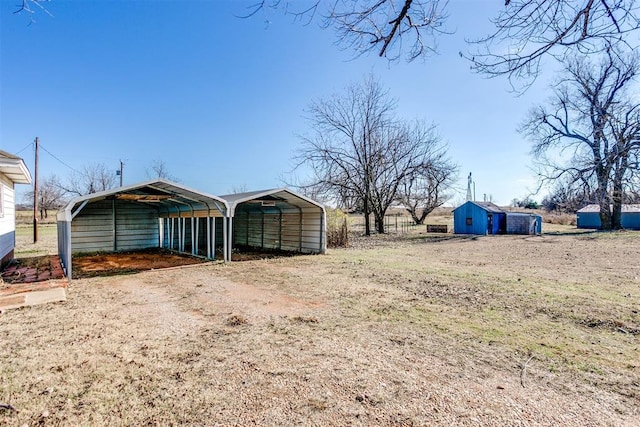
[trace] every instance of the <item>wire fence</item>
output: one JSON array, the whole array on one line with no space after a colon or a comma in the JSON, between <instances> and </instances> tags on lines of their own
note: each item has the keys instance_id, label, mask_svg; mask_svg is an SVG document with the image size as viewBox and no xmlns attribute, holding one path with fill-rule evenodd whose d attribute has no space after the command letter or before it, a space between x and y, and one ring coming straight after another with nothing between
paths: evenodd
<instances>
[{"instance_id":1,"label":"wire fence","mask_svg":"<svg viewBox=\"0 0 640 427\"><path fill-rule=\"evenodd\" d=\"M410 217L397 215L388 215L384 217L384 227L385 233L401 234L410 233L427 230L427 224L417 225L415 223ZM365 233L365 219L363 215L358 216L350 216L349 221L349 231L360 233ZM370 220L371 231L375 231L375 224L374 217L371 215Z\"/></svg>"}]
</instances>

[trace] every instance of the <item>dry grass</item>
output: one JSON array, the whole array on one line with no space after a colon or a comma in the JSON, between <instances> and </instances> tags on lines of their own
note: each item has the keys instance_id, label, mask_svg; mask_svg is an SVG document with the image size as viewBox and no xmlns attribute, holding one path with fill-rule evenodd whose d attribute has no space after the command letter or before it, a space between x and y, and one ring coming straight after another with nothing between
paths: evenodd
<instances>
[{"instance_id":1,"label":"dry grass","mask_svg":"<svg viewBox=\"0 0 640 427\"><path fill-rule=\"evenodd\" d=\"M574 233L572 228L557 226L553 235L476 237L417 233L401 236L375 236L349 249L333 249L325 256L304 256L146 272L129 276L75 280L68 290L68 302L4 312L0 317L0 403L11 404L18 412L0 409L0 424L12 425L408 425L564 425L634 425L640 415L640 293L640 233Z\"/></svg>"},{"instance_id":2,"label":"dry grass","mask_svg":"<svg viewBox=\"0 0 640 427\"><path fill-rule=\"evenodd\" d=\"M16 210L16 223L19 225L27 225L32 226L34 217L33 210ZM40 218L38 213L38 223L42 225L49 224L55 224L56 220L57 210L48 210L46 218Z\"/></svg>"},{"instance_id":3,"label":"dry grass","mask_svg":"<svg viewBox=\"0 0 640 427\"><path fill-rule=\"evenodd\" d=\"M576 214L558 213L556 212L548 213L544 212L543 215L543 222L553 224L568 225L575 226L577 221Z\"/></svg>"},{"instance_id":4,"label":"dry grass","mask_svg":"<svg viewBox=\"0 0 640 427\"><path fill-rule=\"evenodd\" d=\"M41 256L52 254L57 254L57 228L56 224L40 224L38 227L38 241L34 243L33 225L18 224L16 227L16 239L15 258L21 258Z\"/></svg>"}]
</instances>

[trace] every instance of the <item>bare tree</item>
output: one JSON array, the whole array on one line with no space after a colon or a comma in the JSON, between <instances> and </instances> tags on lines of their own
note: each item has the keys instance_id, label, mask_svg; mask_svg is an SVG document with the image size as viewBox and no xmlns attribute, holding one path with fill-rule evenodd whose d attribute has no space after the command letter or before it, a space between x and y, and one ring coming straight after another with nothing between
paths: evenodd
<instances>
[{"instance_id":1,"label":"bare tree","mask_svg":"<svg viewBox=\"0 0 640 427\"><path fill-rule=\"evenodd\" d=\"M146 174L148 178L159 178L168 180L176 182L180 181L170 173L166 164L163 160L154 160L152 163L151 170L146 170Z\"/></svg>"},{"instance_id":2,"label":"bare tree","mask_svg":"<svg viewBox=\"0 0 640 427\"><path fill-rule=\"evenodd\" d=\"M43 219L48 217L48 211L62 207L66 202L65 196L66 192L61 187L59 180L56 175L51 175L38 184L38 205L40 212L40 218ZM33 205L33 190L32 190L24 194L24 199L28 204Z\"/></svg>"},{"instance_id":3,"label":"bare tree","mask_svg":"<svg viewBox=\"0 0 640 427\"><path fill-rule=\"evenodd\" d=\"M329 195L342 207L345 203L361 208L365 218L365 234L369 235L371 231L369 215L373 213L377 232L384 233L384 216L388 208L397 197L398 189L406 176L412 173L426 163L428 152L433 143L433 127L419 122L409 123L398 120L394 115L396 102L388 94L377 80L370 77L361 84L348 87L345 94L312 103L309 110L312 135L302 137L302 146L297 156L298 164L310 166L313 176L306 186L316 193L322 192Z\"/></svg>"},{"instance_id":4,"label":"bare tree","mask_svg":"<svg viewBox=\"0 0 640 427\"><path fill-rule=\"evenodd\" d=\"M49 2L49 0L21 0L19 4L16 7L18 8L13 12L16 14L26 14L29 18L29 24L36 22L34 17L37 10L39 10L48 15L53 16L49 10L43 5Z\"/></svg>"},{"instance_id":5,"label":"bare tree","mask_svg":"<svg viewBox=\"0 0 640 427\"><path fill-rule=\"evenodd\" d=\"M601 53L610 47L616 47L621 50L633 50L638 44L637 31L640 27L637 2L633 0L505 0L505 7L493 21L496 30L486 37L469 41L475 46L475 51L468 55L474 70L491 76L507 75L511 78L535 78L539 73L542 59L546 56L551 56L563 62L567 61L572 55Z\"/></svg>"},{"instance_id":6,"label":"bare tree","mask_svg":"<svg viewBox=\"0 0 640 427\"><path fill-rule=\"evenodd\" d=\"M640 27L639 8L634 0L504 0L504 7L492 21L496 29L487 36L468 40L473 49L466 57L471 61L473 70L493 76L504 75L511 77L535 77L539 73L542 59L547 55L564 61L568 55L602 52L609 46L636 48L638 41L635 34ZM336 32L341 46L353 49L357 55L375 50L382 57L394 60L404 56L410 61L427 56L436 51L438 35L449 33L444 27L448 18L446 0L394 0L312 1L301 6L296 2L285 0L262 0L253 5L249 16L267 8L280 9L304 22L310 22L317 14L321 15L325 27L332 27Z\"/></svg>"},{"instance_id":7,"label":"bare tree","mask_svg":"<svg viewBox=\"0 0 640 427\"><path fill-rule=\"evenodd\" d=\"M336 32L340 44L344 47L352 49L358 55L374 51L381 57L396 60L404 56L409 61L428 56L436 51L437 35L449 33L444 27L447 17L446 10L447 0L381 0L327 1L316 0L302 5L298 2L283 0L262 0L251 6L248 16L252 16L266 8L281 9L298 20L309 23L319 14L325 27L332 27Z\"/></svg>"},{"instance_id":8,"label":"bare tree","mask_svg":"<svg viewBox=\"0 0 640 427\"><path fill-rule=\"evenodd\" d=\"M452 195L449 191L456 180L458 175L458 166L446 157L445 148L438 145L438 139L434 138L423 164L405 177L399 189L397 199L405 208L412 218L416 225L423 224L427 215L450 199Z\"/></svg>"},{"instance_id":9,"label":"bare tree","mask_svg":"<svg viewBox=\"0 0 640 427\"><path fill-rule=\"evenodd\" d=\"M507 75L511 77L535 77L539 73L542 59L548 55L564 61L568 55L602 52L610 45L633 50L638 44L637 31L640 27L639 8L635 0L504 0L504 7L492 21L496 29L487 36L470 40L474 51L466 55L475 70L488 75ZM342 47L351 49L358 55L374 51L381 57L394 60L404 57L409 61L426 57L437 51L438 36L450 33L446 29L448 0L313 0L306 2L287 0L257 0L249 6L246 18L268 10L279 10L299 21L310 24L317 16L326 28L333 28ZM43 4L49 0L21 0L15 13L27 13L31 18L37 8L49 13Z\"/></svg>"},{"instance_id":10,"label":"bare tree","mask_svg":"<svg viewBox=\"0 0 640 427\"><path fill-rule=\"evenodd\" d=\"M549 194L544 197L541 203L542 207L549 212L554 211L568 213L574 213L594 199L593 195L590 193L591 187L580 182L576 182L571 179L558 179L554 184Z\"/></svg>"},{"instance_id":11,"label":"bare tree","mask_svg":"<svg viewBox=\"0 0 640 427\"><path fill-rule=\"evenodd\" d=\"M638 160L640 153L640 102L636 100L628 101L615 105L615 112L607 122L611 135L613 145L612 150L614 155L612 171L612 187L611 191L612 207L612 228L622 228L621 222L622 218L622 204L625 198L625 192L631 192L633 179L640 171ZM636 62L636 68L640 67L637 61L637 57L633 57Z\"/></svg>"},{"instance_id":12,"label":"bare tree","mask_svg":"<svg viewBox=\"0 0 640 427\"><path fill-rule=\"evenodd\" d=\"M602 229L620 228L619 218L612 218L610 204L621 204L622 196L611 197L615 188L619 189L631 170L638 167L628 161L638 152L637 115L626 90L628 85L633 82L640 70L637 56L621 56L612 50L607 50L597 65L582 57L569 61L565 69L563 80L556 86L549 107L541 106L532 111L529 119L520 130L534 141L533 152L538 162L540 179L544 182L564 179L571 183L581 183L588 194L593 194L595 203L599 204Z\"/></svg>"},{"instance_id":13,"label":"bare tree","mask_svg":"<svg viewBox=\"0 0 640 427\"><path fill-rule=\"evenodd\" d=\"M113 170L102 164L94 164L89 166L85 166L80 172L73 172L68 178L65 183L60 183L60 188L70 195L75 196L79 196L107 190L116 187L116 176Z\"/></svg>"},{"instance_id":14,"label":"bare tree","mask_svg":"<svg viewBox=\"0 0 640 427\"><path fill-rule=\"evenodd\" d=\"M231 194L235 194L246 193L248 190L246 185L244 184L240 184L242 185L233 185L231 189Z\"/></svg>"}]
</instances>

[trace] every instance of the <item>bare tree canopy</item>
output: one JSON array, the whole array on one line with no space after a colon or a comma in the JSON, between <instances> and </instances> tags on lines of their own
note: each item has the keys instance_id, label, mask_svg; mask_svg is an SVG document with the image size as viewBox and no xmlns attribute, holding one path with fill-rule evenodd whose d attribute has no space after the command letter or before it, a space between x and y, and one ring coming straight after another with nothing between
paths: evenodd
<instances>
[{"instance_id":1,"label":"bare tree canopy","mask_svg":"<svg viewBox=\"0 0 640 427\"><path fill-rule=\"evenodd\" d=\"M564 62L568 55L598 53L610 46L632 50L638 46L640 39L637 31L640 27L639 8L635 0L504 0L503 9L498 9L501 1L488 2L496 8L496 16L492 21L496 29L487 36L468 39L473 49L467 54L460 54L471 61L473 70L489 76L508 75L510 79L535 78L539 73L542 59L548 55ZM335 31L340 46L354 51L356 55L372 52L391 61L405 58L409 61L424 59L436 51L439 35L451 33L444 28L448 20L448 0L312 0L308 2L289 0L260 0L249 4L245 18L267 10L279 10L306 24L319 19L325 27ZM49 13L45 7L49 0L21 0L15 13L25 13L33 20L34 13L39 10Z\"/></svg>"},{"instance_id":2,"label":"bare tree canopy","mask_svg":"<svg viewBox=\"0 0 640 427\"><path fill-rule=\"evenodd\" d=\"M638 7L634 0L505 0L505 7L492 22L496 28L494 32L486 37L470 41L477 49L469 58L475 71L490 75L506 75L510 77L525 78L535 77L539 74L542 58L548 54L564 62L570 55L598 53L616 45L621 50L633 50L639 43L637 31L640 27Z\"/></svg>"},{"instance_id":3,"label":"bare tree canopy","mask_svg":"<svg viewBox=\"0 0 640 427\"><path fill-rule=\"evenodd\" d=\"M14 13L19 14L26 14L29 18L29 22L30 24L35 22L35 15L38 10L50 16L53 16L49 11L45 5L51 0L21 0L16 6Z\"/></svg>"},{"instance_id":4,"label":"bare tree canopy","mask_svg":"<svg viewBox=\"0 0 640 427\"><path fill-rule=\"evenodd\" d=\"M631 50L639 44L638 31L640 27L639 8L634 0L504 0L504 6L492 21L496 30L486 36L468 39L473 51L468 54L460 54L470 60L474 71L491 76L507 75L511 78L535 78L539 73L542 59L547 55L563 61L568 55L600 53L610 45ZM284 0L263 0L252 6L251 15L264 8L280 9L308 23L317 14L321 15L325 26L333 28L341 45L354 50L357 55L374 51L380 56L393 60L404 57L409 61L425 57L436 51L438 35L449 33L446 29L448 0L392 0L314 1L301 6L296 2Z\"/></svg>"},{"instance_id":5,"label":"bare tree canopy","mask_svg":"<svg viewBox=\"0 0 640 427\"><path fill-rule=\"evenodd\" d=\"M575 58L567 63L562 80L554 87L554 94L548 105L538 107L532 111L529 119L520 130L533 140L533 152L536 157L542 182L554 182L559 179L570 186L581 185L583 194L594 195L592 202L600 205L601 224L604 229L620 228L620 212L625 186L638 172L638 155L640 151L640 102L629 94L628 88L634 81L640 71L637 55L622 55L608 49L597 64L583 57ZM614 207L613 213L610 208L611 203Z\"/></svg>"},{"instance_id":6,"label":"bare tree canopy","mask_svg":"<svg viewBox=\"0 0 640 427\"><path fill-rule=\"evenodd\" d=\"M316 0L310 3L302 3L286 0L263 0L251 6L249 17L266 8L280 9L304 22L311 22L316 15L320 15L324 26L335 30L340 45L353 50L357 55L372 52L391 60L396 60L404 56L409 61L426 57L436 51L437 35L449 33L444 27L447 17L446 10L447 0L386 0L328 1Z\"/></svg>"},{"instance_id":7,"label":"bare tree canopy","mask_svg":"<svg viewBox=\"0 0 640 427\"><path fill-rule=\"evenodd\" d=\"M435 209L441 206L452 197L450 191L458 176L458 167L446 155L446 147L440 145L438 138L433 138L426 154L424 163L413 172L407 175L399 188L397 199L411 216L416 225L423 224L426 217Z\"/></svg>"},{"instance_id":8,"label":"bare tree canopy","mask_svg":"<svg viewBox=\"0 0 640 427\"><path fill-rule=\"evenodd\" d=\"M146 174L148 178L159 178L169 180L175 182L180 182L177 178L170 173L166 164L163 160L153 160L151 168L146 170Z\"/></svg>"},{"instance_id":9,"label":"bare tree canopy","mask_svg":"<svg viewBox=\"0 0 640 427\"><path fill-rule=\"evenodd\" d=\"M297 155L298 162L311 168L312 177L305 187L315 194L322 193L331 197L338 205L361 209L365 216L365 234L370 234L369 214L373 212L378 232L384 233L384 216L388 208L397 198L399 188L405 178L427 164L429 154L438 142L432 127L418 121L410 123L395 118L395 102L376 79L370 77L360 84L349 86L344 94L313 102L308 111L311 134L302 138L302 146Z\"/></svg>"},{"instance_id":10,"label":"bare tree canopy","mask_svg":"<svg viewBox=\"0 0 640 427\"><path fill-rule=\"evenodd\" d=\"M73 196L80 196L92 193L108 190L116 186L116 178L115 171L103 164L86 165L80 172L73 172L64 183L60 183L60 187L67 193Z\"/></svg>"},{"instance_id":11,"label":"bare tree canopy","mask_svg":"<svg viewBox=\"0 0 640 427\"><path fill-rule=\"evenodd\" d=\"M38 184L38 204L41 219L48 218L48 210L58 209L66 203L66 193L61 187L59 179L54 175L53 175L46 178ZM24 194L23 199L33 207L33 190L32 190Z\"/></svg>"}]
</instances>

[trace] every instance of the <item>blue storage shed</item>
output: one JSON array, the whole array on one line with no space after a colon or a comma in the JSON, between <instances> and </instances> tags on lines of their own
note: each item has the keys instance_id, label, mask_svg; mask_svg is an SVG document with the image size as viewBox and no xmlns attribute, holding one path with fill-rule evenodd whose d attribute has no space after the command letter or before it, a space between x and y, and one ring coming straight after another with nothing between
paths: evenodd
<instances>
[{"instance_id":1,"label":"blue storage shed","mask_svg":"<svg viewBox=\"0 0 640 427\"><path fill-rule=\"evenodd\" d=\"M590 204L577 211L577 228L594 229L601 229L601 223L599 213L601 208L596 204ZM624 229L640 230L640 204L622 204L622 211L621 224Z\"/></svg>"},{"instance_id":2,"label":"blue storage shed","mask_svg":"<svg viewBox=\"0 0 640 427\"><path fill-rule=\"evenodd\" d=\"M454 234L475 234L480 235L504 233L506 230L506 213L496 205L490 202L484 202L468 201L453 210L454 216Z\"/></svg>"}]
</instances>

